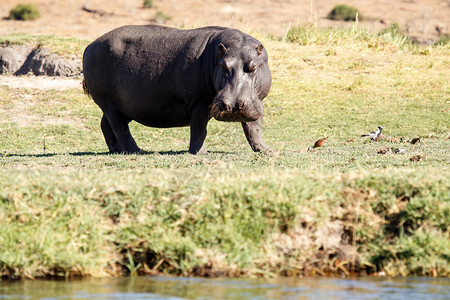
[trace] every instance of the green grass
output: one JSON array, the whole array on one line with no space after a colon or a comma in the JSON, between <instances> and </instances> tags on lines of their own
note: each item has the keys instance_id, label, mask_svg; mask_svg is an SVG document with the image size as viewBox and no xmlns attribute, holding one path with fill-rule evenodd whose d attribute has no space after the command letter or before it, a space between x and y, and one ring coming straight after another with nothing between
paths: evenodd
<instances>
[{"instance_id":1,"label":"green grass","mask_svg":"<svg viewBox=\"0 0 450 300\"><path fill-rule=\"evenodd\" d=\"M420 48L406 35L402 33L397 24L395 24L377 34L364 27L359 26L356 21L353 25L347 28L333 27L321 27L314 24L310 24L306 26L297 26L290 29L286 34L285 38L287 41L302 45L341 46L345 48L353 48L361 50L369 49L376 52L385 51L395 52L401 50L412 50L419 53L426 53L426 49ZM334 50L327 54L335 55Z\"/></svg>"},{"instance_id":2,"label":"green grass","mask_svg":"<svg viewBox=\"0 0 450 300\"><path fill-rule=\"evenodd\" d=\"M131 123L131 130L139 146L148 152L142 155L109 155L100 130L101 111L80 89L50 90L0 88L0 228L0 271L3 278L32 278L46 276L153 274L255 276L338 274L368 274L450 276L450 194L449 86L450 48L446 45L427 47L400 43L356 27L350 30L324 29L305 27L293 31L303 32L300 40L287 34L286 42L253 32L267 47L273 78L271 93L265 100L264 139L279 154L267 155L252 152L238 123L210 122L206 142L210 155L196 156L188 155L189 128L155 129ZM72 42L58 37L15 36L15 43L42 43L59 48L58 41ZM375 129L379 124L385 128L386 139L378 142L367 141L359 136ZM73 40L72 54L81 57L82 49L89 41ZM386 148L405 148L406 154L378 154L379 149ZM306 151L316 140L327 136L324 147ZM409 161L412 155L423 155L425 159L417 162ZM414 146L406 141L419 136L422 142ZM8 37L0 37L0 41L12 40Z\"/></svg>"},{"instance_id":3,"label":"green grass","mask_svg":"<svg viewBox=\"0 0 450 300\"><path fill-rule=\"evenodd\" d=\"M35 47L50 48L52 52L66 57L76 57L81 59L85 48L92 41L73 37L64 37L51 34L43 35L31 35L20 33L15 33L4 36L0 36L0 44L9 45L24 45L26 44Z\"/></svg>"}]
</instances>

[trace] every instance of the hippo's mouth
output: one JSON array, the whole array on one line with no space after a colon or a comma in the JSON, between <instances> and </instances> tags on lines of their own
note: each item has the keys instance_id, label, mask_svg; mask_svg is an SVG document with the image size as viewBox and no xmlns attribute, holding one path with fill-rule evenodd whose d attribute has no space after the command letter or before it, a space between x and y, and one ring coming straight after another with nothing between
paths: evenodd
<instances>
[{"instance_id":1,"label":"hippo's mouth","mask_svg":"<svg viewBox=\"0 0 450 300\"><path fill-rule=\"evenodd\" d=\"M221 101L214 101L210 107L210 117L214 117L217 121L236 122L249 122L258 120L262 114L257 109L250 107L243 109L239 109L237 106L227 110Z\"/></svg>"}]
</instances>

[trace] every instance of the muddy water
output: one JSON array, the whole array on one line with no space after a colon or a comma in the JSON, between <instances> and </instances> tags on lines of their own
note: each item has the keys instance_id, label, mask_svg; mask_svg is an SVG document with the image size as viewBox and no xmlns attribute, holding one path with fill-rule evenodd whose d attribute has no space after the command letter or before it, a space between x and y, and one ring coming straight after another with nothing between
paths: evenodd
<instances>
[{"instance_id":1,"label":"muddy water","mask_svg":"<svg viewBox=\"0 0 450 300\"><path fill-rule=\"evenodd\" d=\"M0 299L175 299L201 299L206 300L215 299L331 299L450 299L450 279L410 278L389 279L385 278L342 279L330 278L293 278L271 279L213 279L191 278L153 277L141 277L137 278L127 278L89 279L77 281L36 281L0 282Z\"/></svg>"}]
</instances>

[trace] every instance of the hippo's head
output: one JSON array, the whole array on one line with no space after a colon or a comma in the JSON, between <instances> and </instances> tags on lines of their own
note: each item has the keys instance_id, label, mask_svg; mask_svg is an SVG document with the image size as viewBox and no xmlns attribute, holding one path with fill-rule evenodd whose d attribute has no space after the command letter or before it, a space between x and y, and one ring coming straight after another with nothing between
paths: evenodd
<instances>
[{"instance_id":1,"label":"hippo's head","mask_svg":"<svg viewBox=\"0 0 450 300\"><path fill-rule=\"evenodd\" d=\"M263 107L262 100L268 95L271 85L271 74L268 65L268 57L267 52L261 43L257 40L250 36L245 36L239 35L236 39L230 31L231 36L225 36L222 40L216 47L216 64L213 77L216 95L211 106L211 115L216 119L222 121L234 121L245 122L254 121L260 118L263 114Z\"/></svg>"}]
</instances>

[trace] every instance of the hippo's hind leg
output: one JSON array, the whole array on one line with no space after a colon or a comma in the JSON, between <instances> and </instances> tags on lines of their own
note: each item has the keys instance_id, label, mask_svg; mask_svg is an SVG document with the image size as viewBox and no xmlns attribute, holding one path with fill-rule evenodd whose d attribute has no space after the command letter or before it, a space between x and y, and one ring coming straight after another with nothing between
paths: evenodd
<instances>
[{"instance_id":1,"label":"hippo's hind leg","mask_svg":"<svg viewBox=\"0 0 450 300\"><path fill-rule=\"evenodd\" d=\"M105 115L103 115L101 122L101 128L110 153L121 153L120 146L116 137L113 131L112 130L111 126Z\"/></svg>"},{"instance_id":2,"label":"hippo's hind leg","mask_svg":"<svg viewBox=\"0 0 450 300\"><path fill-rule=\"evenodd\" d=\"M107 144L111 153L136 153L141 151L137 145L135 141L130 132L128 123L132 121L119 112L115 111L105 112L101 122L101 127Z\"/></svg>"}]
</instances>

